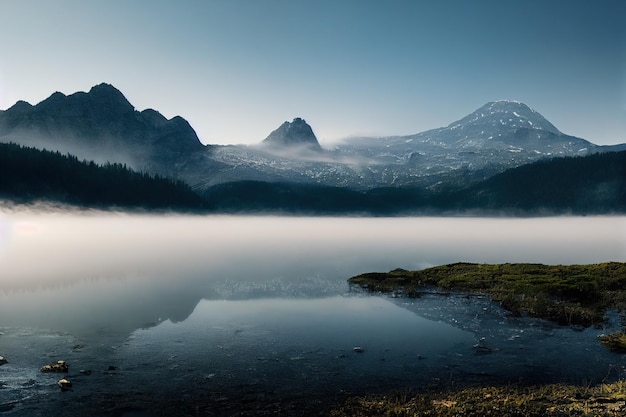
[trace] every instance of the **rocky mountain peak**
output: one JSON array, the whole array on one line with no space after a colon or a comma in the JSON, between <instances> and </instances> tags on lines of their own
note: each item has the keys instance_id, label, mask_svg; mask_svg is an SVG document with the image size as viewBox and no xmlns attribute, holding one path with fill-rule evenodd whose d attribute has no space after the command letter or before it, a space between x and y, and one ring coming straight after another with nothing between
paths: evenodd
<instances>
[{"instance_id":1,"label":"rocky mountain peak","mask_svg":"<svg viewBox=\"0 0 626 417\"><path fill-rule=\"evenodd\" d=\"M515 130L521 128L542 130L558 135L562 133L551 123L540 114L522 102L511 100L500 100L498 101L490 102L481 107L469 115L449 125L448 128L455 129L467 129L469 128L485 130Z\"/></svg>"},{"instance_id":2,"label":"rocky mountain peak","mask_svg":"<svg viewBox=\"0 0 626 417\"><path fill-rule=\"evenodd\" d=\"M175 155L204 148L192 127L183 118L175 117L169 120L155 110L149 109L139 113L120 91L110 84L102 83L93 87L87 92L77 92L67 96L58 91L33 107L25 102L19 102L0 115L0 141L14 140L27 145L73 153L83 158L98 160L101 155L113 155L120 160L130 163L131 160L143 161L157 156L164 161L170 154ZM145 169L144 165L137 165L136 168Z\"/></svg>"},{"instance_id":3,"label":"rocky mountain peak","mask_svg":"<svg viewBox=\"0 0 626 417\"><path fill-rule=\"evenodd\" d=\"M87 94L91 100L99 104L108 109L115 109L120 112L130 112L134 111L134 107L118 89L109 84L101 83L91 88Z\"/></svg>"},{"instance_id":4,"label":"rocky mountain peak","mask_svg":"<svg viewBox=\"0 0 626 417\"><path fill-rule=\"evenodd\" d=\"M12 107L7 110L7 112L16 114L25 113L31 111L33 107L31 104L23 100L18 100Z\"/></svg>"},{"instance_id":5,"label":"rocky mountain peak","mask_svg":"<svg viewBox=\"0 0 626 417\"><path fill-rule=\"evenodd\" d=\"M291 122L286 121L277 129L270 133L268 137L261 144L279 147L304 147L313 150L321 150L321 147L311 127L304 119L297 117Z\"/></svg>"},{"instance_id":6,"label":"rocky mountain peak","mask_svg":"<svg viewBox=\"0 0 626 417\"><path fill-rule=\"evenodd\" d=\"M135 109L121 92L111 85L103 83L93 87L87 92L77 92L67 96L61 92L56 92L32 108L32 111L40 112L54 118L65 117L77 117L102 120L107 118L116 119L122 117L134 117Z\"/></svg>"}]
</instances>

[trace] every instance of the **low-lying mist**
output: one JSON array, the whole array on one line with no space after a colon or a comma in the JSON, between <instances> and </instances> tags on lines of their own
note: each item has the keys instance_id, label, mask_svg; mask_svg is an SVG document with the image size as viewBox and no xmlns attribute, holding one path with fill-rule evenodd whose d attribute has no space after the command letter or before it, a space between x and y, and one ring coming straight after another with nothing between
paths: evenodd
<instances>
[{"instance_id":1,"label":"low-lying mist","mask_svg":"<svg viewBox=\"0 0 626 417\"><path fill-rule=\"evenodd\" d=\"M553 264L576 264L626 260L626 217L609 217L508 219L470 218L334 218L148 215L95 212L26 212L5 210L0 217L0 325L27 325L95 331L131 331L139 327L152 325L168 318L177 321L185 319L201 299L241 299L267 297L316 297L341 294L349 290L345 280L359 273L397 268L414 269L460 261L493 263L508 262L533 262Z\"/></svg>"},{"instance_id":2,"label":"low-lying mist","mask_svg":"<svg viewBox=\"0 0 626 417\"><path fill-rule=\"evenodd\" d=\"M388 267L414 268L459 261L494 262L583 263L622 260L626 257L626 225L624 217L604 217L512 219L460 218L318 218L255 216L201 216L151 215L92 212L23 214L13 213L0 214L0 261L2 265L2 289L101 277L114 278L130 275L146 275L153 279L192 275L214 280L214 271L266 272L262 275L279 275L296 267L324 271L331 265L342 269ZM244 275L235 274L235 278L250 279Z\"/></svg>"},{"instance_id":3,"label":"low-lying mist","mask_svg":"<svg viewBox=\"0 0 626 417\"><path fill-rule=\"evenodd\" d=\"M377 159L368 157L364 155L339 153L336 149L330 150L326 149L318 150L312 149L308 146L304 145L300 146L296 146L292 145L288 147L275 147L260 145L251 145L248 148L270 155L291 160L297 160L305 162L313 162L333 164L341 164L358 167L367 167L385 164Z\"/></svg>"}]
</instances>

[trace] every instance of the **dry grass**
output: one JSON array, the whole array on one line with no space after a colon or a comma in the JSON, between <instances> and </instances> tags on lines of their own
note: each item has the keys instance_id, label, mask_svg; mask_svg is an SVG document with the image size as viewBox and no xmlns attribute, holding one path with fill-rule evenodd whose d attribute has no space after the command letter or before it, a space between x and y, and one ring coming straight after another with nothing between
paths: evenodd
<instances>
[{"instance_id":1,"label":"dry grass","mask_svg":"<svg viewBox=\"0 0 626 417\"><path fill-rule=\"evenodd\" d=\"M430 416L445 417L468 416L492 416L496 417L523 416L527 417L542 416L626 416L626 382L619 381L611 384L604 384L593 387L584 387L572 385L556 384L536 386L515 386L470 388L442 393L426 393L411 395L405 393L391 396L371 396L351 398L342 405L331 411L330 415L334 417L354 417L377 416L397 417Z\"/></svg>"}]
</instances>

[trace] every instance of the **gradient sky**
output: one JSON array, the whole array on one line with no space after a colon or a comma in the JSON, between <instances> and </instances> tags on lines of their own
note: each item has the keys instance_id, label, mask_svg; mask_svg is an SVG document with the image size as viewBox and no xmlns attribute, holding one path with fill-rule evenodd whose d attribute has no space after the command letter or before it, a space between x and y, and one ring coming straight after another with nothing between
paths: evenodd
<instances>
[{"instance_id":1,"label":"gradient sky","mask_svg":"<svg viewBox=\"0 0 626 417\"><path fill-rule=\"evenodd\" d=\"M431 0L244 0L153 1L143 0L0 0L0 109L6 109L22 98L34 105L58 90L66 94L86 90L103 81L120 89L138 110L154 108L169 118L179 114L192 124L204 144L258 143L284 121L302 116L311 124L322 145L347 136L409 134L447 125L488 102L500 99L519 99L541 113L562 131L601 144L626 143L626 0Z\"/></svg>"}]
</instances>

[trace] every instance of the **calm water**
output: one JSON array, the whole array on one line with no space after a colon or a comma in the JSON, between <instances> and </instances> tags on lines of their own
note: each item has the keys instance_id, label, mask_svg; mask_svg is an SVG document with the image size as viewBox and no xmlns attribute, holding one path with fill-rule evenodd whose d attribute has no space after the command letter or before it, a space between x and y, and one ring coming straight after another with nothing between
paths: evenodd
<instances>
[{"instance_id":1,"label":"calm water","mask_svg":"<svg viewBox=\"0 0 626 417\"><path fill-rule=\"evenodd\" d=\"M368 392L391 388L444 386L461 382L562 381L594 381L621 376L622 357L606 353L594 338L606 329L589 329L579 332L531 319L513 319L486 298L426 296L418 300L389 299L350 292L345 280L354 274L398 268L413 269L454 262L534 262L562 264L626 261L626 217L541 218L533 219L426 218L326 218L150 216L94 213L42 213L4 211L0 219L0 353L10 361L0 368L0 415L50 415L42 402L72 407L87 414L147 410L154 399L193 402L206 395L218 406L240 399L281 398L305 395L322 397L342 392ZM74 390L62 394L55 385L58 376L40 374L37 368L58 358L69 361ZM616 317L606 327L618 325Z\"/></svg>"}]
</instances>

